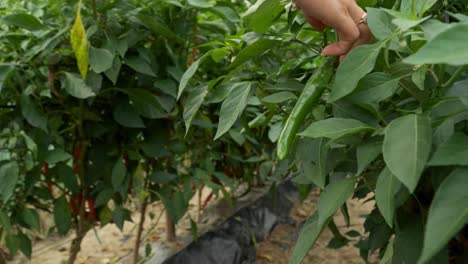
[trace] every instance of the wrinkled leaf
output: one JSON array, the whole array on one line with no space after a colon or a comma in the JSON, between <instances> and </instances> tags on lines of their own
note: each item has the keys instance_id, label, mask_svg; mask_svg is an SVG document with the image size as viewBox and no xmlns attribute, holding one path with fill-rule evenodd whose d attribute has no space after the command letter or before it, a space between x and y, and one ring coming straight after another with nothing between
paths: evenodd
<instances>
[{"instance_id":1,"label":"wrinkled leaf","mask_svg":"<svg viewBox=\"0 0 468 264\"><path fill-rule=\"evenodd\" d=\"M75 74L70 73L68 72L64 72L65 76L64 80L62 84L65 89L67 93L74 97L82 99L84 99L95 96L95 94L92 90L92 88L87 85L84 80L80 78Z\"/></svg>"},{"instance_id":2,"label":"wrinkled leaf","mask_svg":"<svg viewBox=\"0 0 468 264\"><path fill-rule=\"evenodd\" d=\"M324 137L332 139L342 138L341 137L366 131L371 131L376 129L368 125L357 120L352 119L338 118L331 118L319 121L312 124L305 130L298 135L313 138L317 138Z\"/></svg>"},{"instance_id":3,"label":"wrinkled leaf","mask_svg":"<svg viewBox=\"0 0 468 264\"><path fill-rule=\"evenodd\" d=\"M408 189L412 194L418 183L420 177L424 169L430 153L432 141L432 132L430 120L426 117L414 114L410 114L399 118L392 121L386 128L383 149L383 154L385 162L390 170Z\"/></svg>"},{"instance_id":4,"label":"wrinkled leaf","mask_svg":"<svg viewBox=\"0 0 468 264\"><path fill-rule=\"evenodd\" d=\"M375 191L376 201L377 206L380 212L389 226L393 228L393 218L395 209L395 196L401 187L400 181L392 174L388 168L385 168L381 173L378 178Z\"/></svg>"},{"instance_id":5,"label":"wrinkled leaf","mask_svg":"<svg viewBox=\"0 0 468 264\"><path fill-rule=\"evenodd\" d=\"M373 70L378 56L383 46L381 42L373 44L360 46L352 50L350 54L345 58L338 68L336 75L335 81L331 89L330 101L335 101L349 94L355 90L361 78Z\"/></svg>"},{"instance_id":6,"label":"wrinkled leaf","mask_svg":"<svg viewBox=\"0 0 468 264\"><path fill-rule=\"evenodd\" d=\"M16 185L19 179L19 169L18 165L16 161L11 161L9 162L1 165L0 170L0 195L2 199L2 203L6 204L9 200L13 194L16 188Z\"/></svg>"},{"instance_id":7,"label":"wrinkled leaf","mask_svg":"<svg viewBox=\"0 0 468 264\"><path fill-rule=\"evenodd\" d=\"M346 201L353 193L356 182L356 178L346 178L330 183L321 194L319 199L318 210L319 217L318 224L321 225L326 223L329 219Z\"/></svg>"},{"instance_id":8,"label":"wrinkled leaf","mask_svg":"<svg viewBox=\"0 0 468 264\"><path fill-rule=\"evenodd\" d=\"M222 104L221 107L220 114L217 131L215 136L215 140L217 139L227 132L234 124L245 108L247 104L247 100L250 93L251 87L251 83L245 83L241 86L237 87L233 90Z\"/></svg>"},{"instance_id":9,"label":"wrinkled leaf","mask_svg":"<svg viewBox=\"0 0 468 264\"><path fill-rule=\"evenodd\" d=\"M467 179L468 171L467 167L462 169L458 169L449 175L442 183L436 192L429 211L425 232L423 251L418 263L425 263L438 253L468 222L468 208L466 203L468 200L468 181Z\"/></svg>"}]
</instances>

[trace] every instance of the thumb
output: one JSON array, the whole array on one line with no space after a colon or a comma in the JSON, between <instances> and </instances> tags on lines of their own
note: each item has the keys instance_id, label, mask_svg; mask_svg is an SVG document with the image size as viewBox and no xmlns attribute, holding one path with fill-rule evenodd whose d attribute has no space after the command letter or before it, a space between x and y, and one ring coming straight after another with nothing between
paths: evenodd
<instances>
[{"instance_id":1,"label":"thumb","mask_svg":"<svg viewBox=\"0 0 468 264\"><path fill-rule=\"evenodd\" d=\"M349 52L353 46L354 42L359 38L360 32L358 27L350 16L344 16L339 22L334 25L334 27L338 34L339 42L326 46L322 52L323 55L328 56L340 56L345 54Z\"/></svg>"}]
</instances>

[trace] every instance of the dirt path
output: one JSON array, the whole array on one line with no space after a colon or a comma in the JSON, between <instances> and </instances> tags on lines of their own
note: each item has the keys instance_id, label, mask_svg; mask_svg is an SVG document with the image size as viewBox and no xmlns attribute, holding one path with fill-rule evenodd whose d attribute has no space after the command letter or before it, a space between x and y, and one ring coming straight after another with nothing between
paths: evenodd
<instances>
[{"instance_id":1,"label":"dirt path","mask_svg":"<svg viewBox=\"0 0 468 264\"><path fill-rule=\"evenodd\" d=\"M295 206L290 215L296 221L297 225L280 225L274 230L269 239L257 245L257 259L256 264L287 264L294 248L300 227L298 225L304 221L310 213L315 211L318 200L318 192L312 192L302 205ZM331 249L326 246L333 237L332 233L327 228L318 240L313 249L304 260L303 264L338 264L342 263L351 264L358 264L365 263L359 254L359 249L353 245L357 242L357 239L352 241L345 247L338 249ZM346 227L343 216L339 213L335 215L334 220L340 231L343 234L351 230L355 230L362 234L364 231L363 224L365 215L369 214L373 208L374 204L370 202L363 204L359 201L351 200L347 202L350 218L350 228ZM370 258L369 263L378 263L375 258Z\"/></svg>"},{"instance_id":2,"label":"dirt path","mask_svg":"<svg viewBox=\"0 0 468 264\"><path fill-rule=\"evenodd\" d=\"M125 223L123 233L112 224L89 232L83 241L82 248L76 263L81 264L129 264L135 239L137 221ZM291 217L297 221L296 225L285 224L276 227L269 239L257 245L257 264L287 264L299 232L299 226L316 207L318 200L318 192L312 192L302 205L297 205L291 212ZM179 238L177 243L171 243L165 242L165 220L162 204L152 204L149 209L143 235L145 239L143 246L147 243L151 244L154 252L159 256L159 260L151 259L152 264L160 263L165 258L181 249L192 241L189 219L184 219L178 224L177 231ZM322 235L314 248L303 262L307 264L317 263L324 264L349 263L364 263L359 255L359 251L352 243L338 250L326 248L332 237L331 231L326 230ZM65 237L50 237L44 240L36 242L33 247L33 261L28 261L22 256L9 263L16 264L24 263L37 264L64 264L68 256L68 251L73 235L71 234ZM198 226L200 233L217 226L229 216L236 208L229 208L221 199L212 202L203 213ZM349 212L351 220L351 228L346 228L341 214L335 215L335 221L342 234L352 229L363 233L362 223L365 219L360 216L368 214L373 207L372 202L364 205L356 201L348 201ZM265 190L255 190L247 196L238 201L238 206L245 205L263 194ZM189 208L189 213L194 220L197 216L197 200L194 196ZM134 213L131 218L135 220L140 218L138 213ZM201 196L205 197L210 194L206 190Z\"/></svg>"}]
</instances>

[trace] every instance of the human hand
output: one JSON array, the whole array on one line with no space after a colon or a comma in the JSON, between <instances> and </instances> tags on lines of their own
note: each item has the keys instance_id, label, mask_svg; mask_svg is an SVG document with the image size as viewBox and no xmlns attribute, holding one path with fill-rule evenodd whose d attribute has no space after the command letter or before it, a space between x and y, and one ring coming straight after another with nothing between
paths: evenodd
<instances>
[{"instance_id":1,"label":"human hand","mask_svg":"<svg viewBox=\"0 0 468 264\"><path fill-rule=\"evenodd\" d=\"M372 35L370 30L366 23L362 23L361 20L366 13L358 6L355 0L293 0L297 7L302 10L306 19L311 25L314 28L319 31L323 31L327 27L331 27L335 29L338 34L339 41L324 48L322 54L326 56L340 56L340 61L355 47L371 42Z\"/></svg>"}]
</instances>

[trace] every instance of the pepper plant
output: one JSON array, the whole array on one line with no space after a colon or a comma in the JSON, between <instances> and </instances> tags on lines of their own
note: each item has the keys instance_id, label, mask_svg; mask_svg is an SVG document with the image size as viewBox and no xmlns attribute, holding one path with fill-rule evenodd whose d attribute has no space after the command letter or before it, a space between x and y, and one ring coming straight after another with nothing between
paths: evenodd
<instances>
[{"instance_id":1,"label":"pepper plant","mask_svg":"<svg viewBox=\"0 0 468 264\"><path fill-rule=\"evenodd\" d=\"M332 218L340 209L349 227L348 198L375 202L375 208L366 218L364 225L365 233L360 235L358 245L362 257L366 260L370 254L377 254L384 263L462 263L466 255L468 213L466 209L468 181L466 177L468 138L467 122L468 56L466 52L466 41L468 1L405 0L399 1L357 1L368 11L368 24L374 36L373 43L355 48L339 65L320 57L319 50L335 38L331 29L323 33L315 32L307 25L299 12L292 10L290 4L277 0L261 0L251 6L242 17L241 28L236 35L226 37L224 42L211 42L213 48L197 62L203 65L205 57L214 56L227 48L228 61L219 61L221 72L217 79L191 80L206 88L188 91L188 101L184 107L190 110L211 102L213 97L221 101L216 139L231 131L238 131L247 136L260 136L267 131L272 141L277 143L277 157L269 161L276 167L291 168L295 173L294 181L309 187L314 185L321 189L318 208L305 223L292 257L289 263L300 263L325 228L329 227L335 236L328 246L340 247L349 243L356 232L340 234ZM184 73L183 79L191 79L199 65L195 64ZM181 82L179 94L186 93L185 85ZM259 127L259 133L249 133Z\"/></svg>"},{"instance_id":2,"label":"pepper plant","mask_svg":"<svg viewBox=\"0 0 468 264\"><path fill-rule=\"evenodd\" d=\"M259 150L260 142L252 138L247 139L239 133L231 133L231 137L212 144L214 115L209 107L201 109L197 118L182 110L183 103L177 103L177 86L185 82L182 76L188 66L196 64L200 47L205 37L222 40L223 36L237 30L235 22L239 20L236 11L239 6L226 1L218 1L216 5L202 1L82 1L5 1L0 4L0 29L4 37L0 41L0 193L0 239L4 241L11 257L19 250L30 259L32 252L31 238L41 229L38 210L42 210L54 217L55 229L62 236L74 229L75 237L71 245L68 263L75 262L83 237L94 228L112 223L121 229L131 216L130 203L135 200L140 204L143 215L149 202L161 201L173 222L177 223L185 215L190 200L197 190L206 186L212 189L213 195L222 195L228 200L241 182L254 183L253 174L259 171L259 162L266 159L266 154ZM206 67L201 70L204 75L216 75L217 67ZM215 60L223 59L224 49L212 54ZM183 115L194 126L189 130L184 126ZM135 246L135 263L138 262L139 237ZM143 217L138 232L141 237ZM9 259L2 252L0 259ZM269 173L267 166L263 175Z\"/></svg>"}]
</instances>

